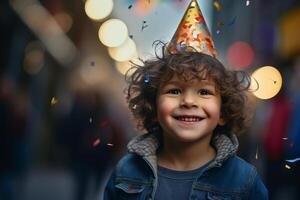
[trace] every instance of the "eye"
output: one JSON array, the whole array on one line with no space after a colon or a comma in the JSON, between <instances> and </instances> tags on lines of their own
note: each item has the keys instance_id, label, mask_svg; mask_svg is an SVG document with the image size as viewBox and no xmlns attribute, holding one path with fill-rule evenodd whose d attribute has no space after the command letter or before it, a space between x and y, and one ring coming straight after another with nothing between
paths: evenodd
<instances>
[{"instance_id":1,"label":"eye","mask_svg":"<svg viewBox=\"0 0 300 200\"><path fill-rule=\"evenodd\" d=\"M206 89L200 89L198 92L199 95L211 95L212 93L210 90Z\"/></svg>"},{"instance_id":2,"label":"eye","mask_svg":"<svg viewBox=\"0 0 300 200\"><path fill-rule=\"evenodd\" d=\"M169 94L179 95L181 93L180 89L171 89L166 92Z\"/></svg>"}]
</instances>

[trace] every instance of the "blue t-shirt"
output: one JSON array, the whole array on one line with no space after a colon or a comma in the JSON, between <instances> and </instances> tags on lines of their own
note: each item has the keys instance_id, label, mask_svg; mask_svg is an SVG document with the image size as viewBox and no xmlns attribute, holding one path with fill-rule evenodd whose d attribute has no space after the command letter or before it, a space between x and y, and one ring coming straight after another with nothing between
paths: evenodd
<instances>
[{"instance_id":1,"label":"blue t-shirt","mask_svg":"<svg viewBox=\"0 0 300 200\"><path fill-rule=\"evenodd\" d=\"M158 167L158 186L155 197L155 200L177 200L188 199L190 192L192 188L193 181L199 176L205 168L211 161L197 169L188 171L178 171L169 169L159 166Z\"/></svg>"}]
</instances>

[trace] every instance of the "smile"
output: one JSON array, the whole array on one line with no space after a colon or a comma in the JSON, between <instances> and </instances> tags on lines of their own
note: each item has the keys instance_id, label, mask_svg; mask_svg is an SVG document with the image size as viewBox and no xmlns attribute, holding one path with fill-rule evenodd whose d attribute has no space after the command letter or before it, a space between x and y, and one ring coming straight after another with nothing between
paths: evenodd
<instances>
[{"instance_id":1,"label":"smile","mask_svg":"<svg viewBox=\"0 0 300 200\"><path fill-rule=\"evenodd\" d=\"M187 122L198 122L202 120L203 118L196 116L178 116L176 117L175 118L175 119L180 121Z\"/></svg>"}]
</instances>

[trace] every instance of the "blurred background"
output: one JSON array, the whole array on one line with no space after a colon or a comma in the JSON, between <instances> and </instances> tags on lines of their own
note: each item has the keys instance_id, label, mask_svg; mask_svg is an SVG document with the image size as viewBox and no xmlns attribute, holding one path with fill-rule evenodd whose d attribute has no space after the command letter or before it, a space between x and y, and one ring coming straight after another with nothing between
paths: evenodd
<instances>
[{"instance_id":1,"label":"blurred background","mask_svg":"<svg viewBox=\"0 0 300 200\"><path fill-rule=\"evenodd\" d=\"M39 0L1 0L0 5L0 179L0 200L79 200L100 199L104 184L117 161L126 151L126 143L134 136L138 134L126 104L124 92L125 85L124 74L130 66L129 60L136 62L155 56L152 44L155 40L169 41L174 33L190 0ZM300 153L300 0L234 0L228 1L198 0L211 33L221 61L229 68L245 70L250 73L263 66L273 66L279 70L283 79L282 89L275 97L265 100L254 97L251 99L255 109L250 131L240 137L240 156L257 167L269 191L271 200L300 199L300 162Z\"/></svg>"}]
</instances>

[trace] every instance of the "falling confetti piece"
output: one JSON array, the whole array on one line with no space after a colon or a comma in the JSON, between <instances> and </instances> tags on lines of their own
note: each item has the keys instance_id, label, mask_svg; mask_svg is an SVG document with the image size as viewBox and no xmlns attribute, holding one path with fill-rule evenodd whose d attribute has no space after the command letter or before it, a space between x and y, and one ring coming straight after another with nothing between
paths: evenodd
<instances>
[{"instance_id":1,"label":"falling confetti piece","mask_svg":"<svg viewBox=\"0 0 300 200\"><path fill-rule=\"evenodd\" d=\"M132 109L136 109L137 107L136 103L135 105L133 105Z\"/></svg>"},{"instance_id":2,"label":"falling confetti piece","mask_svg":"<svg viewBox=\"0 0 300 200\"><path fill-rule=\"evenodd\" d=\"M214 4L214 6L217 10L218 11L222 10L221 9L221 6L219 2L218 1L214 1L213 6Z\"/></svg>"},{"instance_id":3,"label":"falling confetti piece","mask_svg":"<svg viewBox=\"0 0 300 200\"><path fill-rule=\"evenodd\" d=\"M255 157L257 161L258 158L258 146L256 150L256 154Z\"/></svg>"},{"instance_id":4,"label":"falling confetti piece","mask_svg":"<svg viewBox=\"0 0 300 200\"><path fill-rule=\"evenodd\" d=\"M296 162L300 160L300 158L294 158L296 159L287 160L285 161L292 163Z\"/></svg>"},{"instance_id":5,"label":"falling confetti piece","mask_svg":"<svg viewBox=\"0 0 300 200\"><path fill-rule=\"evenodd\" d=\"M133 5L129 5L128 8L129 9L131 9Z\"/></svg>"},{"instance_id":6,"label":"falling confetti piece","mask_svg":"<svg viewBox=\"0 0 300 200\"><path fill-rule=\"evenodd\" d=\"M217 30L216 33L219 34L220 32L220 30Z\"/></svg>"},{"instance_id":7,"label":"falling confetti piece","mask_svg":"<svg viewBox=\"0 0 300 200\"><path fill-rule=\"evenodd\" d=\"M144 21L143 20L142 28L141 32L142 31L149 26L146 24L148 22Z\"/></svg>"},{"instance_id":8,"label":"falling confetti piece","mask_svg":"<svg viewBox=\"0 0 300 200\"><path fill-rule=\"evenodd\" d=\"M109 143L106 145L111 146L115 146L113 144Z\"/></svg>"},{"instance_id":9,"label":"falling confetti piece","mask_svg":"<svg viewBox=\"0 0 300 200\"><path fill-rule=\"evenodd\" d=\"M225 25L224 24L224 23L220 21L218 22L217 23L217 27L220 28Z\"/></svg>"},{"instance_id":10,"label":"falling confetti piece","mask_svg":"<svg viewBox=\"0 0 300 200\"><path fill-rule=\"evenodd\" d=\"M288 140L288 138L284 137L286 138L281 138L284 140Z\"/></svg>"},{"instance_id":11,"label":"falling confetti piece","mask_svg":"<svg viewBox=\"0 0 300 200\"><path fill-rule=\"evenodd\" d=\"M58 101L55 97L52 97L51 102L51 104L52 106L56 104Z\"/></svg>"},{"instance_id":12,"label":"falling confetti piece","mask_svg":"<svg viewBox=\"0 0 300 200\"><path fill-rule=\"evenodd\" d=\"M99 138L97 139L93 142L93 147L95 147L101 143L99 142L101 142Z\"/></svg>"},{"instance_id":13,"label":"falling confetti piece","mask_svg":"<svg viewBox=\"0 0 300 200\"><path fill-rule=\"evenodd\" d=\"M99 127L104 127L108 125L109 123L109 121L107 120L102 120L104 121L100 121L99 125L101 126Z\"/></svg>"},{"instance_id":14,"label":"falling confetti piece","mask_svg":"<svg viewBox=\"0 0 300 200\"><path fill-rule=\"evenodd\" d=\"M133 35L129 35L130 38L133 39Z\"/></svg>"},{"instance_id":15,"label":"falling confetti piece","mask_svg":"<svg viewBox=\"0 0 300 200\"><path fill-rule=\"evenodd\" d=\"M246 6L249 6L250 4L250 0L247 0L246 2Z\"/></svg>"},{"instance_id":16,"label":"falling confetti piece","mask_svg":"<svg viewBox=\"0 0 300 200\"><path fill-rule=\"evenodd\" d=\"M285 168L290 169L292 168L290 166L286 164L285 167Z\"/></svg>"},{"instance_id":17,"label":"falling confetti piece","mask_svg":"<svg viewBox=\"0 0 300 200\"><path fill-rule=\"evenodd\" d=\"M232 19L234 20L232 20L228 23L228 27L229 26L233 25L236 21L237 16L236 16Z\"/></svg>"},{"instance_id":18,"label":"falling confetti piece","mask_svg":"<svg viewBox=\"0 0 300 200\"><path fill-rule=\"evenodd\" d=\"M92 118L89 118L89 122L92 123Z\"/></svg>"},{"instance_id":19,"label":"falling confetti piece","mask_svg":"<svg viewBox=\"0 0 300 200\"><path fill-rule=\"evenodd\" d=\"M150 77L147 73L144 78L144 81L145 83L149 83L150 81Z\"/></svg>"}]
</instances>

